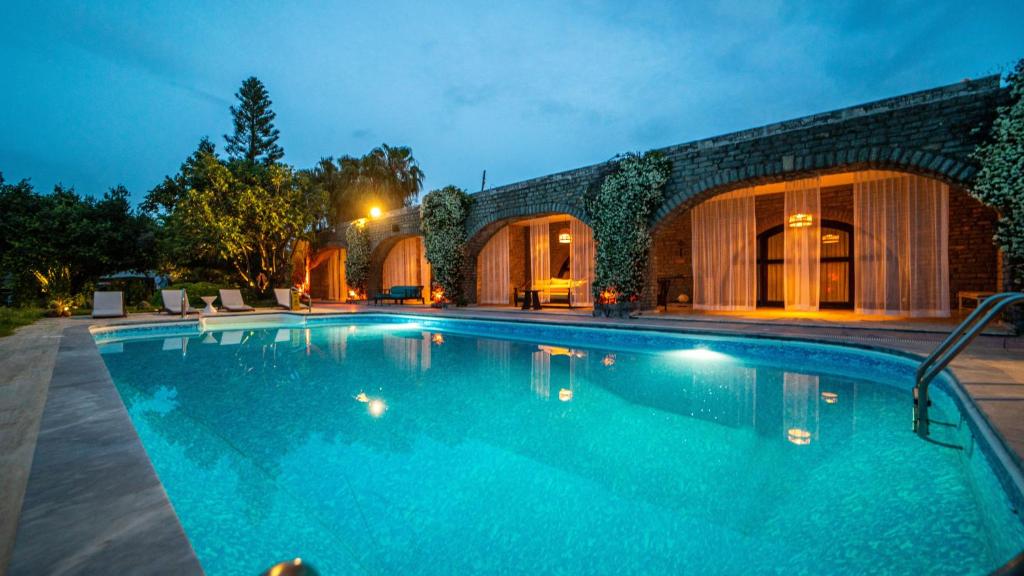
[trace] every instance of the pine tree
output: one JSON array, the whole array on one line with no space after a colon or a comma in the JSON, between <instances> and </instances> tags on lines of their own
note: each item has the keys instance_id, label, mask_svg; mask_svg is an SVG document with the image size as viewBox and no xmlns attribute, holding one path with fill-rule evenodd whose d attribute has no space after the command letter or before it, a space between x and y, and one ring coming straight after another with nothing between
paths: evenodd
<instances>
[{"instance_id":1,"label":"pine tree","mask_svg":"<svg viewBox=\"0 0 1024 576\"><path fill-rule=\"evenodd\" d=\"M279 132L274 126L276 115L271 109L269 94L262 82L254 76L243 81L240 91L235 94L240 106L230 108L234 123L234 134L224 136L227 143L226 151L230 158L245 160L251 163L261 162L265 164L272 164L284 157L284 151L277 143Z\"/></svg>"}]
</instances>

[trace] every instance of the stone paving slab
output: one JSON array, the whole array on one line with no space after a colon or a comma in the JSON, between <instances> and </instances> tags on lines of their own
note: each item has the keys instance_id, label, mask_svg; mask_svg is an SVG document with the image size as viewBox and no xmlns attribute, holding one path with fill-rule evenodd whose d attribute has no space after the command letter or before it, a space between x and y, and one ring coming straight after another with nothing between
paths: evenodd
<instances>
[{"instance_id":1,"label":"stone paving slab","mask_svg":"<svg viewBox=\"0 0 1024 576\"><path fill-rule=\"evenodd\" d=\"M82 324L65 329L39 431L28 487L24 497L9 574L13 575L112 574L168 575L202 574L202 570L162 486L151 465L87 327Z\"/></svg>"},{"instance_id":2,"label":"stone paving slab","mask_svg":"<svg viewBox=\"0 0 1024 576\"><path fill-rule=\"evenodd\" d=\"M0 575L4 574L11 555L22 501L29 475L41 416L46 397L47 383L51 378L63 324L56 319L45 319L19 329L12 335L0 339L0 435Z\"/></svg>"}]
</instances>

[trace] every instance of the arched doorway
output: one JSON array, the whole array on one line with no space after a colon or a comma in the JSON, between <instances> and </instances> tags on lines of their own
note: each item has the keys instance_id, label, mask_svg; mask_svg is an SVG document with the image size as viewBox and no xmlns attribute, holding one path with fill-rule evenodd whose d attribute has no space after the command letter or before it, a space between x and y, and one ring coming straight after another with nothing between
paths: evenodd
<instances>
[{"instance_id":1,"label":"arched doorway","mask_svg":"<svg viewBox=\"0 0 1024 576\"><path fill-rule=\"evenodd\" d=\"M592 303L591 284L593 279L594 243L590 227L578 219L566 214L555 214L511 221L499 227L487 240L476 256L477 302L483 305L507 305L516 303L517 296L522 299L524 289L538 290L541 302L571 306L588 306Z\"/></svg>"},{"instance_id":2,"label":"arched doorway","mask_svg":"<svg viewBox=\"0 0 1024 576\"><path fill-rule=\"evenodd\" d=\"M819 266L820 274L820 309L854 309L854 238L852 224L826 219L821 221ZM777 225L759 234L757 239L758 293L758 308L784 307L784 267L785 263L784 242L785 225Z\"/></svg>"},{"instance_id":3,"label":"arched doorway","mask_svg":"<svg viewBox=\"0 0 1024 576\"><path fill-rule=\"evenodd\" d=\"M431 274L430 265L426 258L423 240L422 236L412 236L400 240L391 247L384 259L382 266L381 287L385 291L395 286L421 286L424 301L429 301L431 285Z\"/></svg>"}]
</instances>

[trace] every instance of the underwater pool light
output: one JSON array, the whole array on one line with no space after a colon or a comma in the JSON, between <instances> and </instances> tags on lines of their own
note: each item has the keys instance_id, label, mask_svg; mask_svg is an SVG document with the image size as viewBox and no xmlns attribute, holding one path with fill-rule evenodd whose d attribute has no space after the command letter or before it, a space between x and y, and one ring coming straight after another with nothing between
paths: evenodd
<instances>
[{"instance_id":1,"label":"underwater pool light","mask_svg":"<svg viewBox=\"0 0 1024 576\"><path fill-rule=\"evenodd\" d=\"M693 361L722 361L729 360L731 356L711 350L705 347L698 347L690 349L672 351L670 354L677 357Z\"/></svg>"}]
</instances>

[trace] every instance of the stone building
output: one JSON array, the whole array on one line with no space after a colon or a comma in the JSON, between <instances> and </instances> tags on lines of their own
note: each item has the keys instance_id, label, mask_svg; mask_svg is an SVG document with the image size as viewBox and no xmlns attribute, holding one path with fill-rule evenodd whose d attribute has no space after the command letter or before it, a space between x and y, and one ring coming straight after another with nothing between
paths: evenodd
<instances>
[{"instance_id":1,"label":"stone building","mask_svg":"<svg viewBox=\"0 0 1024 576\"><path fill-rule=\"evenodd\" d=\"M870 315L945 316L958 307L959 296L971 297L1001 288L1001 258L992 240L998 214L966 193L977 168L970 156L1007 95L996 75L660 149L673 168L664 190L665 201L650 222L653 242L645 307L683 303L707 311L771 309L803 312L834 308ZM511 306L525 288L541 289L545 301L590 304L593 248L582 200L615 168L612 161L482 191L475 194L467 226L469 245L467 292L472 303ZM418 206L394 211L368 222L373 250L369 292L407 283L429 285L429 264L422 258ZM314 270L313 285L343 285L336 263L328 274L324 269ZM344 251L343 229L334 244Z\"/></svg>"}]
</instances>

